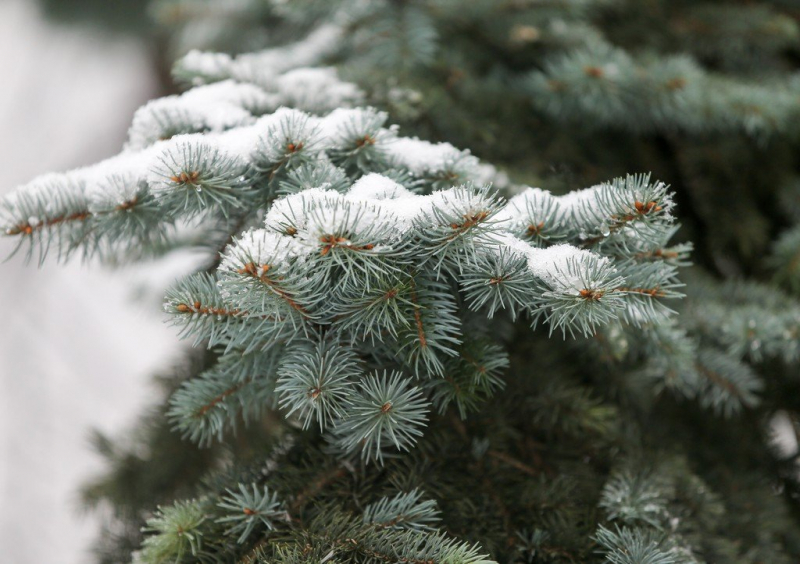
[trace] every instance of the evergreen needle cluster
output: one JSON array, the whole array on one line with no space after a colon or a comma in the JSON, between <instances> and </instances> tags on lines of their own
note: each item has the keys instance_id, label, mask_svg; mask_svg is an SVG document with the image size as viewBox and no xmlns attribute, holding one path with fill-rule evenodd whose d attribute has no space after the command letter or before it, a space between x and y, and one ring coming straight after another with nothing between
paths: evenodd
<instances>
[{"instance_id":1,"label":"evergreen needle cluster","mask_svg":"<svg viewBox=\"0 0 800 564\"><path fill-rule=\"evenodd\" d=\"M567 563L662 564L796 562L799 556L797 448L777 449L772 429L797 436L800 346L800 252L796 133L800 115L800 13L789 1L579 0L266 0L154 0L151 11L168 31L175 79L186 91L152 101L136 112L122 153L96 165L33 180L2 201L2 228L31 259L80 254L112 262L147 260L191 245L206 250L207 263L169 288L163 306L170 320L195 346L182 367L162 378L167 399L123 444L96 437L111 470L84 491L88 504L110 503L115 513L96 548L102 562L383 563Z\"/></svg>"}]
</instances>

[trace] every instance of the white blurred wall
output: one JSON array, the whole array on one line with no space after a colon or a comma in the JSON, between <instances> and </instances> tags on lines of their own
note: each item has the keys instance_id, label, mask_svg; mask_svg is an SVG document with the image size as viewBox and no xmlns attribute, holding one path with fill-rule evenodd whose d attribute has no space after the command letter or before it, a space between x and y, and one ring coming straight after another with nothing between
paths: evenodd
<instances>
[{"instance_id":1,"label":"white blurred wall","mask_svg":"<svg viewBox=\"0 0 800 564\"><path fill-rule=\"evenodd\" d=\"M164 325L156 303L132 302L130 281L137 273L113 273L75 263L64 266L50 260L40 270L17 257L0 265L0 563L78 564L90 561L86 551L98 524L78 511L76 488L86 477L101 470L100 460L89 450L86 439L91 426L112 432L125 429L154 394L148 376L176 351L174 332ZM0 195L39 174L87 164L118 152L134 109L157 92L156 80L144 46L133 40L107 36L85 29L56 27L42 20L33 0L0 0ZM10 242L0 236L0 261L11 251Z\"/></svg>"}]
</instances>

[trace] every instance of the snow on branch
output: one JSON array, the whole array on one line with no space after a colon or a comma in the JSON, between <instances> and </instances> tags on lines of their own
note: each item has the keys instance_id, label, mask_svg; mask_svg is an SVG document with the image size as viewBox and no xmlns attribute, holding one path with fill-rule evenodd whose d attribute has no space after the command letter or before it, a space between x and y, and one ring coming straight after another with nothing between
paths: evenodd
<instances>
[{"instance_id":1,"label":"snow on branch","mask_svg":"<svg viewBox=\"0 0 800 564\"><path fill-rule=\"evenodd\" d=\"M272 87L292 77L292 103L302 108L322 92L318 78L349 88L327 70L297 69L276 76L270 85L225 79L152 102L136 113L126 148L117 156L95 165L37 179L3 200L3 229L41 259L52 244L65 257L77 249L112 257L170 244L181 229L193 228L215 251L213 266L179 282L166 295L165 310L182 335L221 353L216 364L185 384L172 397L170 417L175 427L191 440L206 445L268 409L280 409L306 427L318 426L338 454L376 461L414 446L434 406L441 409L453 402L464 417L504 384L500 375L509 358L501 344L474 333L475 319L488 320L503 313L571 335L590 336L606 324L659 325L673 313L661 301L678 296L677 261L654 260L676 229L668 187L644 175L630 176L558 197L538 188L519 188L509 201L497 190L505 187L505 177L470 153L450 145L401 136L386 114L373 108L338 107L310 113L296 107L275 107L289 99ZM246 534L252 521L235 530Z\"/></svg>"}]
</instances>

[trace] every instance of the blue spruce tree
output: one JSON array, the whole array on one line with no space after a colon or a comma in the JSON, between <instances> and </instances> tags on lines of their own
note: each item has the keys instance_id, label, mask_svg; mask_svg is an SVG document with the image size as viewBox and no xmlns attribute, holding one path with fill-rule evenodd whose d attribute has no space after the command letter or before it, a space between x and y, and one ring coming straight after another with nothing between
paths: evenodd
<instances>
[{"instance_id":1,"label":"blue spruce tree","mask_svg":"<svg viewBox=\"0 0 800 564\"><path fill-rule=\"evenodd\" d=\"M796 135L800 106L798 10L789 2L576 0L256 1L158 0L151 10L167 30L181 92L150 102L135 114L123 152L94 166L35 179L3 201L3 228L31 259L93 257L112 262L146 260L189 245L206 251L207 265L179 281L165 296L165 313L195 347L180 370L164 379L167 396L160 412L145 419L126 444L95 438L111 469L83 492L88 503L110 502L115 512L96 549L102 562L390 563L593 562L648 564L795 562L799 557L797 452L778 452L770 438L770 424L798 419L798 271Z\"/></svg>"}]
</instances>

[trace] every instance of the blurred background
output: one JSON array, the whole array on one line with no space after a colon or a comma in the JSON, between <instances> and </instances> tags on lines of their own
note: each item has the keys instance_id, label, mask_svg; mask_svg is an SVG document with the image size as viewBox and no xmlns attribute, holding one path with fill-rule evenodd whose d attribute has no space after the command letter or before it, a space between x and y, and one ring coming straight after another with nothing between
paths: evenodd
<instances>
[{"instance_id":1,"label":"blurred background","mask_svg":"<svg viewBox=\"0 0 800 564\"><path fill-rule=\"evenodd\" d=\"M98 531L98 516L81 513L77 487L101 468L100 459L92 452L88 439L91 427L112 433L130 425L154 391L149 382L156 367L172 356L178 344L160 315L158 292L141 291L170 282L154 279L148 270L110 271L71 261L65 268L51 261L37 269L17 256L0 265L0 306L3 310L0 341L0 562L19 564L34 562L69 564L87 561L88 544ZM40 174L85 165L118 153L135 108L160 93L160 87L150 41L135 33L138 18L144 19L143 2L115 1L82 2L86 13L74 10L69 1L2 0L0 10L0 194ZM0 238L0 256L7 257L13 249L9 241ZM115 27L114 20L125 19L125 33Z\"/></svg>"}]
</instances>

